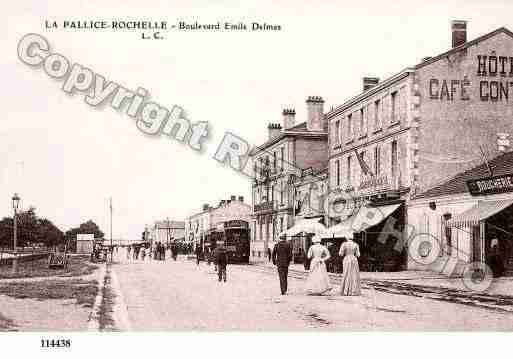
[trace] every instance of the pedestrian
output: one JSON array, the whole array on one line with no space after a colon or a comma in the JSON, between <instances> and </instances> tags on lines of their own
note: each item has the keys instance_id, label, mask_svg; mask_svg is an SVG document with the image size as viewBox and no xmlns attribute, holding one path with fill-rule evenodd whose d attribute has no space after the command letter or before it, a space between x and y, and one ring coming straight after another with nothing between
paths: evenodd
<instances>
[{"instance_id":1,"label":"pedestrian","mask_svg":"<svg viewBox=\"0 0 513 359\"><path fill-rule=\"evenodd\" d=\"M226 249L224 245L225 244L219 244L214 252L215 256L215 261L217 266L218 276L218 281L221 282L222 280L227 281L227 266L228 258Z\"/></svg>"},{"instance_id":2,"label":"pedestrian","mask_svg":"<svg viewBox=\"0 0 513 359\"><path fill-rule=\"evenodd\" d=\"M286 237L284 236L280 238L280 241L273 247L272 256L273 264L277 266L280 283L281 294L285 295L287 291L287 284L288 270L290 263L292 259L292 248L289 242L286 241Z\"/></svg>"},{"instance_id":3,"label":"pedestrian","mask_svg":"<svg viewBox=\"0 0 513 359\"><path fill-rule=\"evenodd\" d=\"M491 241L490 249L486 259L486 263L487 263L491 270L494 278L501 277L504 272L504 261L501 254L500 249L499 242L498 238L493 238Z\"/></svg>"},{"instance_id":4,"label":"pedestrian","mask_svg":"<svg viewBox=\"0 0 513 359\"><path fill-rule=\"evenodd\" d=\"M166 253L166 247L165 245L161 245L161 260L165 261Z\"/></svg>"},{"instance_id":5,"label":"pedestrian","mask_svg":"<svg viewBox=\"0 0 513 359\"><path fill-rule=\"evenodd\" d=\"M127 261L129 261L131 256L131 246L127 246L126 249L126 255Z\"/></svg>"},{"instance_id":6,"label":"pedestrian","mask_svg":"<svg viewBox=\"0 0 513 359\"><path fill-rule=\"evenodd\" d=\"M202 252L202 249L200 245L198 245L200 244L196 245L196 249L195 250L197 266L199 266Z\"/></svg>"},{"instance_id":7,"label":"pedestrian","mask_svg":"<svg viewBox=\"0 0 513 359\"><path fill-rule=\"evenodd\" d=\"M144 261L146 256L146 251L145 247L142 247L140 253L141 260Z\"/></svg>"},{"instance_id":8,"label":"pedestrian","mask_svg":"<svg viewBox=\"0 0 513 359\"><path fill-rule=\"evenodd\" d=\"M341 295L346 296L357 296L361 295L361 289L359 269L358 258L360 253L358 244L354 242L352 238L348 238L346 242L343 243L338 254L343 258L343 271L341 285Z\"/></svg>"},{"instance_id":9,"label":"pedestrian","mask_svg":"<svg viewBox=\"0 0 513 359\"><path fill-rule=\"evenodd\" d=\"M330 290L331 290L328 273L325 262L330 259L330 254L328 249L320 243L321 241L321 237L317 235L312 238L313 245L309 249L307 256L311 260L310 265L310 271L305 286L307 294L312 295L321 295Z\"/></svg>"},{"instance_id":10,"label":"pedestrian","mask_svg":"<svg viewBox=\"0 0 513 359\"><path fill-rule=\"evenodd\" d=\"M270 247L269 245L267 249L268 261L271 262L272 260L272 252L270 248Z\"/></svg>"},{"instance_id":11,"label":"pedestrian","mask_svg":"<svg viewBox=\"0 0 513 359\"><path fill-rule=\"evenodd\" d=\"M171 247L170 249L171 255L174 261L178 260L177 259L178 250L176 245L174 242L172 245L171 243Z\"/></svg>"}]
</instances>

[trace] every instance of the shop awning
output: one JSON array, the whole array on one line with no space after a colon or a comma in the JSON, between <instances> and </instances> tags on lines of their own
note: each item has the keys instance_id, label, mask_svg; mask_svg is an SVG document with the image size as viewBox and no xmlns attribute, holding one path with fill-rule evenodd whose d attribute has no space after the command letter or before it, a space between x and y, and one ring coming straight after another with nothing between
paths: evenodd
<instances>
[{"instance_id":1,"label":"shop awning","mask_svg":"<svg viewBox=\"0 0 513 359\"><path fill-rule=\"evenodd\" d=\"M479 225L479 222L488 218L496 214L510 206L513 205L513 200L499 200L495 201L479 201L478 204L462 213L457 215L448 221L447 225L451 227L469 227Z\"/></svg>"},{"instance_id":2,"label":"shop awning","mask_svg":"<svg viewBox=\"0 0 513 359\"><path fill-rule=\"evenodd\" d=\"M326 231L326 227L319 222L322 218L312 218L310 219L303 219L299 220L295 225L279 234L279 238L285 236L290 237L295 236L303 232L310 234L316 234L321 235Z\"/></svg>"},{"instance_id":3,"label":"shop awning","mask_svg":"<svg viewBox=\"0 0 513 359\"><path fill-rule=\"evenodd\" d=\"M327 229L327 230L323 235L324 238L335 237L351 237L356 232L360 232L365 230L380 223L391 215L396 210L402 205L400 204L395 204L393 205L389 205L377 207L366 207L368 206L361 207L355 215L350 217L338 224Z\"/></svg>"}]
</instances>

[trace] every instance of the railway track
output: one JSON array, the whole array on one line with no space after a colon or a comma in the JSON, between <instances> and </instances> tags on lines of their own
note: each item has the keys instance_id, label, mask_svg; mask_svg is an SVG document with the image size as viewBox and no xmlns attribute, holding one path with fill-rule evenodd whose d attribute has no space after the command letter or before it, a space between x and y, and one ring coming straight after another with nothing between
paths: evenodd
<instances>
[{"instance_id":1,"label":"railway track","mask_svg":"<svg viewBox=\"0 0 513 359\"><path fill-rule=\"evenodd\" d=\"M435 286L420 285L386 280L370 280L366 279L361 281L363 289L372 289L389 294L404 295L447 302L472 306L505 313L513 313L513 296L507 295L494 295L486 293L466 291L462 290ZM271 275L276 275L276 269L271 267L254 265L248 266L239 266L245 270L255 271ZM306 280L308 273L292 269L289 269L289 277L301 280ZM334 284L340 284L341 279L340 275L329 273L330 281Z\"/></svg>"}]
</instances>

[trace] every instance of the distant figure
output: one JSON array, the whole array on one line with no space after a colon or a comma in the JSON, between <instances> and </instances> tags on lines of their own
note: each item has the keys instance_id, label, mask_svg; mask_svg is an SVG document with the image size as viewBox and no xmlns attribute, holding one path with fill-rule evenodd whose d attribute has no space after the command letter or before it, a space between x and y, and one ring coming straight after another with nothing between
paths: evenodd
<instances>
[{"instance_id":1,"label":"distant figure","mask_svg":"<svg viewBox=\"0 0 513 359\"><path fill-rule=\"evenodd\" d=\"M306 282L306 293L312 295L321 295L331 289L329 278L325 262L330 259L330 254L328 249L324 246L320 244L321 240L320 236L316 235L312 240L314 244L310 247L307 256L311 260L310 265L310 272Z\"/></svg>"},{"instance_id":2,"label":"distant figure","mask_svg":"<svg viewBox=\"0 0 513 359\"><path fill-rule=\"evenodd\" d=\"M178 251L177 247L175 243L172 243L170 249L171 255L174 261L178 260L177 259Z\"/></svg>"},{"instance_id":3,"label":"distant figure","mask_svg":"<svg viewBox=\"0 0 513 359\"><path fill-rule=\"evenodd\" d=\"M215 261L217 265L218 277L218 281L221 282L222 280L227 281L227 267L228 257L226 249L224 245L220 245L215 249L214 253L215 257Z\"/></svg>"},{"instance_id":4,"label":"distant figure","mask_svg":"<svg viewBox=\"0 0 513 359\"><path fill-rule=\"evenodd\" d=\"M160 248L160 252L161 260L165 261L166 253L166 249L165 245L163 245L161 244Z\"/></svg>"},{"instance_id":5,"label":"distant figure","mask_svg":"<svg viewBox=\"0 0 513 359\"><path fill-rule=\"evenodd\" d=\"M126 251L126 256L128 262L130 260L131 250L131 246L127 246Z\"/></svg>"},{"instance_id":6,"label":"distant figure","mask_svg":"<svg viewBox=\"0 0 513 359\"><path fill-rule=\"evenodd\" d=\"M200 245L197 245L195 250L197 266L199 266L200 261L202 253L202 249Z\"/></svg>"},{"instance_id":7,"label":"distant figure","mask_svg":"<svg viewBox=\"0 0 513 359\"><path fill-rule=\"evenodd\" d=\"M361 295L361 290L359 269L358 260L360 253L358 244L353 241L352 238L348 238L346 242L343 243L338 254L343 258L343 270L341 286L341 295L346 296L356 296Z\"/></svg>"},{"instance_id":8,"label":"distant figure","mask_svg":"<svg viewBox=\"0 0 513 359\"><path fill-rule=\"evenodd\" d=\"M140 256L142 261L144 261L146 256L146 251L145 247L142 247L140 251Z\"/></svg>"},{"instance_id":9,"label":"distant figure","mask_svg":"<svg viewBox=\"0 0 513 359\"><path fill-rule=\"evenodd\" d=\"M492 272L494 277L501 277L504 272L504 264L502 256L500 250L499 242L497 238L491 239L491 245L489 253L486 261Z\"/></svg>"},{"instance_id":10,"label":"distant figure","mask_svg":"<svg viewBox=\"0 0 513 359\"><path fill-rule=\"evenodd\" d=\"M269 246L268 246L267 250L268 260L270 263L272 260L272 252Z\"/></svg>"},{"instance_id":11,"label":"distant figure","mask_svg":"<svg viewBox=\"0 0 513 359\"><path fill-rule=\"evenodd\" d=\"M272 256L273 264L277 266L280 283L281 294L285 295L287 291L287 284L288 271L290 263L292 259L292 248L290 244L286 241L286 237L281 237L279 242L275 245L272 252Z\"/></svg>"}]
</instances>

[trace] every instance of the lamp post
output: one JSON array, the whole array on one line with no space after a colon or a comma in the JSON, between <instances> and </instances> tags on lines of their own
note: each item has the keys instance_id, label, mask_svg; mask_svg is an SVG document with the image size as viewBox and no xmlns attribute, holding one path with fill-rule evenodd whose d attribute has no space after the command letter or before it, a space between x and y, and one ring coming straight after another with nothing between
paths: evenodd
<instances>
[{"instance_id":1,"label":"lamp post","mask_svg":"<svg viewBox=\"0 0 513 359\"><path fill-rule=\"evenodd\" d=\"M20 198L16 192L12 198L12 204L14 212L14 219L13 217L14 225L13 232L14 232L13 236L14 244L13 251L14 249L14 256L12 266L12 271L14 274L17 273L18 263L17 242L17 211L19 206Z\"/></svg>"}]
</instances>

